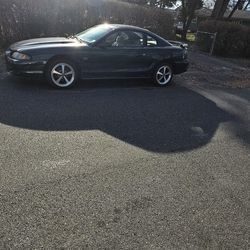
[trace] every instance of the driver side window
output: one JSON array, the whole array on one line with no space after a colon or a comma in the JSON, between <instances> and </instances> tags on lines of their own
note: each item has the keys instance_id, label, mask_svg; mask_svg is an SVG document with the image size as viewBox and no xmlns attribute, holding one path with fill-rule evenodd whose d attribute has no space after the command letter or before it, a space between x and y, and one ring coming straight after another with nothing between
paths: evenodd
<instances>
[{"instance_id":1,"label":"driver side window","mask_svg":"<svg viewBox=\"0 0 250 250\"><path fill-rule=\"evenodd\" d=\"M154 38L148 35L147 36L147 46L150 47L157 47L158 45L158 41Z\"/></svg>"},{"instance_id":2,"label":"driver side window","mask_svg":"<svg viewBox=\"0 0 250 250\"><path fill-rule=\"evenodd\" d=\"M104 45L106 47L113 47L113 45L115 42L118 36L118 33L116 32L112 34L105 39L102 43L102 45Z\"/></svg>"}]
</instances>

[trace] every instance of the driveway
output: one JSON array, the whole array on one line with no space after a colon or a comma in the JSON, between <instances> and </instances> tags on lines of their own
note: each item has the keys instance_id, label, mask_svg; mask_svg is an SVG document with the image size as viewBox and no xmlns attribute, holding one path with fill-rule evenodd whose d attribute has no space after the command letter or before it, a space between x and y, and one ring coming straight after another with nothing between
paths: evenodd
<instances>
[{"instance_id":1,"label":"driveway","mask_svg":"<svg viewBox=\"0 0 250 250\"><path fill-rule=\"evenodd\" d=\"M149 82L121 81L98 81L86 82L74 89L65 91L49 89L42 80L34 79L20 82L5 74L0 81L0 226L0 249L209 249L250 249L250 219L249 215L250 179L249 173L250 145L250 90L230 89L199 86L181 77L176 77L176 87L168 88L153 88Z\"/></svg>"}]
</instances>

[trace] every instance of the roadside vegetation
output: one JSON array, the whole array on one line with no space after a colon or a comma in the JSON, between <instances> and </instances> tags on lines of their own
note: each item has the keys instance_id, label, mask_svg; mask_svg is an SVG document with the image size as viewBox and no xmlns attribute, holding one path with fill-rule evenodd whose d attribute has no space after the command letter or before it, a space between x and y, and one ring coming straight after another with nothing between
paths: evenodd
<instances>
[{"instance_id":1,"label":"roadside vegetation","mask_svg":"<svg viewBox=\"0 0 250 250\"><path fill-rule=\"evenodd\" d=\"M243 57L250 58L250 28L246 26L240 24L223 21L208 20L200 24L199 29L200 30L213 33L217 33L214 49L214 53L215 55L231 57ZM206 45L206 43L202 38L197 41L201 49L206 51L210 49Z\"/></svg>"},{"instance_id":2,"label":"roadside vegetation","mask_svg":"<svg viewBox=\"0 0 250 250\"><path fill-rule=\"evenodd\" d=\"M166 38L173 38L174 35L173 30L173 15L159 8L149 8L128 3L111 0L102 1L82 0L31 0L0 0L0 11L1 15L0 30L0 47L4 47L16 41L30 38L46 36L65 36L80 32L94 25L105 22L114 23L124 23L144 27Z\"/></svg>"},{"instance_id":3,"label":"roadside vegetation","mask_svg":"<svg viewBox=\"0 0 250 250\"><path fill-rule=\"evenodd\" d=\"M246 11L250 8L250 4L249 0L238 0L233 4L227 0L215 0L215 4L211 12L211 16L204 22L195 25L197 30L190 29L196 17L196 10L204 7L206 1L202 0L181 0L181 5L178 11L174 12L170 12L167 8L172 7L177 3L177 0L70 0L7 0L0 0L0 50L12 43L17 41L36 37L53 36L68 36L82 31L94 25L105 22L114 23L122 23L140 26L148 29L166 38L170 39L185 40L191 45L197 44L201 50L210 52L211 48L211 43L210 35L204 37L196 41L196 30L206 32L217 33L213 54L228 57L237 57L250 58L250 27L232 22L232 17L236 9ZM182 23L182 27L177 36L175 36L176 22ZM229 9L229 16L225 18L225 11Z\"/></svg>"}]
</instances>

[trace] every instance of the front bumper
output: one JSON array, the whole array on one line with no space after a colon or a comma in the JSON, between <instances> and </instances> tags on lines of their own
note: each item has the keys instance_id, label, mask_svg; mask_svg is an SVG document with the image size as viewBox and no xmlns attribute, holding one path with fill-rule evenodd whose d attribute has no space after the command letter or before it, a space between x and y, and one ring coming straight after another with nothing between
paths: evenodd
<instances>
[{"instance_id":1,"label":"front bumper","mask_svg":"<svg viewBox=\"0 0 250 250\"><path fill-rule=\"evenodd\" d=\"M44 61L26 61L18 60L11 58L11 53L10 51L6 51L5 56L5 58L7 70L12 72L15 74L43 74L46 62Z\"/></svg>"},{"instance_id":2,"label":"front bumper","mask_svg":"<svg viewBox=\"0 0 250 250\"><path fill-rule=\"evenodd\" d=\"M187 71L189 66L189 62L186 58L186 60L179 62L175 62L174 65L173 69L174 73L175 74L179 74L183 73Z\"/></svg>"}]
</instances>

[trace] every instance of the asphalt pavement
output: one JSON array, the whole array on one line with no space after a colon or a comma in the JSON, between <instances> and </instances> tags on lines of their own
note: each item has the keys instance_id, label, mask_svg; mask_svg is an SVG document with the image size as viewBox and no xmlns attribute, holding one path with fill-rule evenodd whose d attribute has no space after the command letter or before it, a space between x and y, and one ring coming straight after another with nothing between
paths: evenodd
<instances>
[{"instance_id":1,"label":"asphalt pavement","mask_svg":"<svg viewBox=\"0 0 250 250\"><path fill-rule=\"evenodd\" d=\"M116 80L110 81L88 81L70 90L55 90L46 85L43 79L18 80L6 74L1 74L0 84L0 249L250 249L250 106L250 89L238 89L197 86L183 81L181 77L175 78L176 86L168 88L154 88L149 81Z\"/></svg>"}]
</instances>

